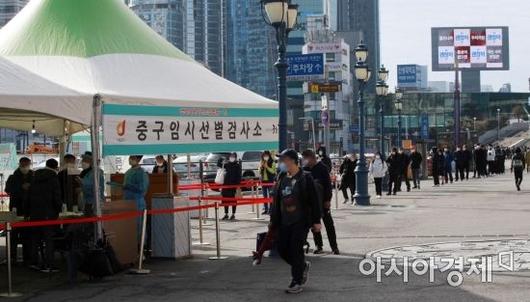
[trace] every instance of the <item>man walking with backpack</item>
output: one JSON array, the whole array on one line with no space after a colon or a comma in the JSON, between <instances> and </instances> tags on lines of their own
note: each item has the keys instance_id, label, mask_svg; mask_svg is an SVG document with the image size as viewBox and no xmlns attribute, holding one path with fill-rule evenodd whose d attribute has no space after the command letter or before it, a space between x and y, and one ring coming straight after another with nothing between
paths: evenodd
<instances>
[{"instance_id":1,"label":"man walking with backpack","mask_svg":"<svg viewBox=\"0 0 530 302\"><path fill-rule=\"evenodd\" d=\"M305 172L300 169L299 164L298 153L291 149L286 149L280 155L279 174L277 183L274 190L273 203L270 224L270 229L277 229L277 245L279 254L291 267L291 272L292 280L285 293L294 294L302 293L303 289L302 286L307 282L310 265L310 262L306 261L303 247L306 242L309 229L311 229L315 232L319 232L321 228L320 220L321 218L321 208L318 203L316 190L313 178L310 173Z\"/></svg>"},{"instance_id":2,"label":"man walking with backpack","mask_svg":"<svg viewBox=\"0 0 530 302\"><path fill-rule=\"evenodd\" d=\"M333 254L338 255L339 253L336 237L336 233L333 219L331 215L331 209L332 187L330 176L325 165L321 162L317 162L316 154L311 150L307 150L302 153L303 161L302 165L304 170L310 172L315 182L320 200L319 204L322 206L322 218ZM321 232L313 232L313 235L316 247L314 254L323 254L323 241Z\"/></svg>"}]
</instances>

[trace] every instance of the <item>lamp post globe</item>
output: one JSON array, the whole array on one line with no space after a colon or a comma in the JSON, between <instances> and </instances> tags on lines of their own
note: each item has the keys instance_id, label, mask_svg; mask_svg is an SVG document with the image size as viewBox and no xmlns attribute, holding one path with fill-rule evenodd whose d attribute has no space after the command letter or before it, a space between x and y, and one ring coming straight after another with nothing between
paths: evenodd
<instances>
[{"instance_id":1,"label":"lamp post globe","mask_svg":"<svg viewBox=\"0 0 530 302\"><path fill-rule=\"evenodd\" d=\"M288 65L286 57L286 52L289 32L295 28L298 16L298 5L291 4L289 0L260 0L262 16L267 24L271 26L275 29L278 54L278 59L275 65L278 73L277 77L278 87L277 98L279 105L279 121L278 125L279 131L279 151L285 150L288 146L287 141L288 137L287 124L287 71Z\"/></svg>"}]
</instances>

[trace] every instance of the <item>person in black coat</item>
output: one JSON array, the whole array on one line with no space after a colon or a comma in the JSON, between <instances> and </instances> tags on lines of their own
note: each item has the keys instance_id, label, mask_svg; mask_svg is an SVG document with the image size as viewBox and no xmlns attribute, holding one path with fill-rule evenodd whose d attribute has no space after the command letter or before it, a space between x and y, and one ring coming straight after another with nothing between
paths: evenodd
<instances>
[{"instance_id":1,"label":"person in black coat","mask_svg":"<svg viewBox=\"0 0 530 302\"><path fill-rule=\"evenodd\" d=\"M5 188L5 192L9 195L10 201L9 206L9 210L12 211L16 208L16 215L19 216L28 217L29 197L29 191L33 176L33 172L31 169L31 160L26 157L22 157L19 161L19 167L15 170L13 174L8 177ZM17 245L20 243L23 247L22 251L24 263L27 263L30 259L30 248L29 233L27 229L22 228L20 229L13 229L11 236L11 253L13 257L12 259L17 259Z\"/></svg>"},{"instance_id":2,"label":"person in black coat","mask_svg":"<svg viewBox=\"0 0 530 302\"><path fill-rule=\"evenodd\" d=\"M326 167L322 162L318 162L315 153L311 150L307 150L302 153L304 170L310 172L315 182L322 191L318 196L322 198L319 203L322 207L322 219L324 223L332 252L337 255L339 254L334 223L331 213L332 185L330 175ZM314 238L316 248L314 252L316 254L323 254L323 241L321 231L312 233Z\"/></svg>"},{"instance_id":3,"label":"person in black coat","mask_svg":"<svg viewBox=\"0 0 530 302\"><path fill-rule=\"evenodd\" d=\"M471 151L470 151L466 145L463 145L462 149L463 155L463 164L466 180L470 180L469 179L470 166L472 161L473 156Z\"/></svg>"},{"instance_id":4,"label":"person in black coat","mask_svg":"<svg viewBox=\"0 0 530 302\"><path fill-rule=\"evenodd\" d=\"M410 164L412 172L413 181L414 189L420 189L421 186L420 181L421 167L423 160L423 158L420 152L419 153L415 147L411 152L410 157Z\"/></svg>"},{"instance_id":5,"label":"person in black coat","mask_svg":"<svg viewBox=\"0 0 530 302\"><path fill-rule=\"evenodd\" d=\"M325 164L328 169L328 172L331 172L332 168L332 162L329 156L328 156L326 148L322 146L323 147L319 147L318 151L318 155L321 161Z\"/></svg>"},{"instance_id":6,"label":"person in black coat","mask_svg":"<svg viewBox=\"0 0 530 302\"><path fill-rule=\"evenodd\" d=\"M407 192L411 192L411 185L408 176L408 169L411 161L410 158L409 154L408 154L402 149L400 149L399 154L399 156L401 164L401 173L399 177L398 186L398 191L401 191L401 187L403 180L405 183L407 188Z\"/></svg>"},{"instance_id":7,"label":"person in black coat","mask_svg":"<svg viewBox=\"0 0 530 302\"><path fill-rule=\"evenodd\" d=\"M440 184L440 177L443 177L444 173L444 169L445 163L444 156L441 149L440 151L439 149L435 147L431 149L432 163L432 172L434 184L434 186L439 186Z\"/></svg>"},{"instance_id":8,"label":"person in black coat","mask_svg":"<svg viewBox=\"0 0 530 302\"><path fill-rule=\"evenodd\" d=\"M230 155L227 163L222 157L217 165L221 168L224 168L226 172L223 185L227 186L240 185L242 178L242 169L241 165L237 160L237 155L235 152L230 154ZM223 198L235 198L238 188L227 188L221 190L221 194ZM229 206L224 206L225 216L221 219L228 220ZM230 220L235 220L236 206L232 206L232 215L230 216ZM223 201L222 204L227 204L234 203L233 201Z\"/></svg>"},{"instance_id":9,"label":"person in black coat","mask_svg":"<svg viewBox=\"0 0 530 302\"><path fill-rule=\"evenodd\" d=\"M167 174L168 172L168 163L162 155L157 155L155 159L156 161L156 165L153 167L152 174L159 174L157 173L163 174Z\"/></svg>"},{"instance_id":10,"label":"person in black coat","mask_svg":"<svg viewBox=\"0 0 530 302\"><path fill-rule=\"evenodd\" d=\"M397 194L399 182L400 175L402 174L402 163L401 158L398 152L397 148L393 148L391 153L389 157L388 157L386 161L388 165L389 181L388 187L388 191L387 195Z\"/></svg>"},{"instance_id":11,"label":"person in black coat","mask_svg":"<svg viewBox=\"0 0 530 302\"><path fill-rule=\"evenodd\" d=\"M357 160L354 153L348 156L345 156L343 161L339 169L339 172L341 176L341 180L340 189L342 191L344 199L344 203L346 203L350 200L348 196L348 189L350 190L351 196L351 203L354 204L354 196L356 189L356 176L355 171L357 164Z\"/></svg>"},{"instance_id":12,"label":"person in black coat","mask_svg":"<svg viewBox=\"0 0 530 302\"><path fill-rule=\"evenodd\" d=\"M455 181L458 182L459 180L463 181L465 177L465 155L463 150L459 147L457 147L456 151L455 151L453 156L455 163L456 170L455 177Z\"/></svg>"},{"instance_id":13,"label":"person in black coat","mask_svg":"<svg viewBox=\"0 0 530 302\"><path fill-rule=\"evenodd\" d=\"M54 159L50 159L46 161L46 168L35 171L30 188L29 196L30 196L28 211L29 219L37 221L42 220L53 220L57 219L62 207L61 192L58 174L58 162ZM54 247L52 238L54 234L55 226L42 226L31 229L32 236L31 245L31 267L46 272L51 272L55 270L53 266ZM42 266L39 266L39 258L38 256L39 248L44 241L45 251Z\"/></svg>"}]
</instances>

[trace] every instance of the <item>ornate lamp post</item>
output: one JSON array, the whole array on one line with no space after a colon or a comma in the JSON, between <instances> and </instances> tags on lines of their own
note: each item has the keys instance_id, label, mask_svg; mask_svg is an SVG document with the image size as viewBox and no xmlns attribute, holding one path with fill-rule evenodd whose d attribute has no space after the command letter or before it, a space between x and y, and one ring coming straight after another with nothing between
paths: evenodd
<instances>
[{"instance_id":1,"label":"ornate lamp post","mask_svg":"<svg viewBox=\"0 0 530 302\"><path fill-rule=\"evenodd\" d=\"M399 148L401 148L401 135L402 119L402 115L403 103L402 105L403 92L398 87L395 92L395 96L396 100L395 101L395 107L398 113L398 117L397 146Z\"/></svg>"},{"instance_id":2,"label":"ornate lamp post","mask_svg":"<svg viewBox=\"0 0 530 302\"><path fill-rule=\"evenodd\" d=\"M277 92L279 107L279 150L281 151L287 148L287 70L288 66L286 58L286 50L289 32L295 27L297 21L298 11L298 5L294 4L290 4L290 0L261 0L261 9L262 15L266 23L274 28L276 32L276 37L278 48L278 59L275 65L278 71L278 94Z\"/></svg>"},{"instance_id":3,"label":"ornate lamp post","mask_svg":"<svg viewBox=\"0 0 530 302\"><path fill-rule=\"evenodd\" d=\"M361 42L355 49L354 51L357 62L355 66L355 76L359 84L358 112L359 116L359 158L357 166L355 170L356 176L356 193L354 197L357 205L370 205L370 196L368 192L368 169L365 154L365 114L364 89L371 75L371 71L366 63L366 60L368 56L368 48Z\"/></svg>"},{"instance_id":4,"label":"ornate lamp post","mask_svg":"<svg viewBox=\"0 0 530 302\"><path fill-rule=\"evenodd\" d=\"M380 152L382 157L385 158L385 151L384 144L385 146L384 137L385 139L384 132L384 97L386 97L388 93L388 86L386 82L388 78L389 71L383 65L380 69L378 73L378 81L376 85L376 93L380 100L380 107L379 111L380 117Z\"/></svg>"}]
</instances>

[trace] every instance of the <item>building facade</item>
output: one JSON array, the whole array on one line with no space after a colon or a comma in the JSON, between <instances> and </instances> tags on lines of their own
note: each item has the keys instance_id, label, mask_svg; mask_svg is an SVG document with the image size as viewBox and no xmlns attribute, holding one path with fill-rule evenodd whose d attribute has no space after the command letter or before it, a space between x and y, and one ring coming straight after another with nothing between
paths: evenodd
<instances>
[{"instance_id":1,"label":"building facade","mask_svg":"<svg viewBox=\"0 0 530 302\"><path fill-rule=\"evenodd\" d=\"M349 132L351 122L352 88L352 76L350 72L350 46L341 38L336 36L334 31L326 24L328 18L324 15L307 17L306 42L302 50L302 54L323 54L324 60L324 75L322 79L304 83L304 113L306 118L314 119L317 136L317 141L325 143L329 148L330 153L340 154L344 149L350 149L351 139Z\"/></svg>"},{"instance_id":2,"label":"building facade","mask_svg":"<svg viewBox=\"0 0 530 302\"><path fill-rule=\"evenodd\" d=\"M259 0L249 0L245 1L235 0L227 0L227 38L226 77L230 80L265 97L275 98L277 91L277 86L276 71L274 64L277 58L275 31L271 26L265 26L261 12Z\"/></svg>"},{"instance_id":3,"label":"building facade","mask_svg":"<svg viewBox=\"0 0 530 302\"><path fill-rule=\"evenodd\" d=\"M4 0L0 2L0 27L2 27L6 24L21 10L22 10L29 0Z\"/></svg>"},{"instance_id":4,"label":"building facade","mask_svg":"<svg viewBox=\"0 0 530 302\"><path fill-rule=\"evenodd\" d=\"M225 74L226 39L227 39L226 0L129 0L129 7L153 29L178 48L182 50L197 61L202 63L208 68L219 75L224 76Z\"/></svg>"}]
</instances>

